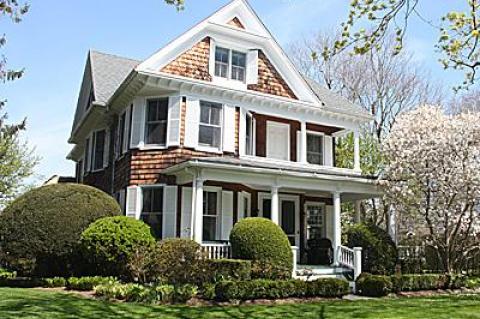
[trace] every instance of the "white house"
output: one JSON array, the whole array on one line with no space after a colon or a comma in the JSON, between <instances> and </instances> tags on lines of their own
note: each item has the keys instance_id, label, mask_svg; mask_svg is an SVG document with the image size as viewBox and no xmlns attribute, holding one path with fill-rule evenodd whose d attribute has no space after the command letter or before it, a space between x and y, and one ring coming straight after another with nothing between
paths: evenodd
<instances>
[{"instance_id":1,"label":"white house","mask_svg":"<svg viewBox=\"0 0 480 319\"><path fill-rule=\"evenodd\" d=\"M98 187L115 196L124 208L127 216L143 220L150 225L158 238L181 237L194 239L206 247L212 257L226 257L229 253L228 238L233 225L244 217L263 216L282 226L296 252L296 264L308 263L308 239L329 238L335 252L333 266L326 272L333 275L340 267L353 268L358 262L354 257L354 250L341 246L341 204L378 196L375 178L363 175L360 169L359 128L373 119L367 112L302 75L295 67L248 3L244 0L234 0L142 62L93 51L89 52L70 140L74 146L68 157L77 163L77 181ZM335 168L335 139L351 132L355 135L354 169Z\"/></svg>"}]
</instances>

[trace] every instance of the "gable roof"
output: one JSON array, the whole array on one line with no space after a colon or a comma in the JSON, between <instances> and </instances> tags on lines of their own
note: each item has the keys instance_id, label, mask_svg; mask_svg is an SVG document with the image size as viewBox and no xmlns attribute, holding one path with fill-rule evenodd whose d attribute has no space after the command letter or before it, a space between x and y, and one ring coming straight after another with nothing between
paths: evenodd
<instances>
[{"instance_id":1,"label":"gable roof","mask_svg":"<svg viewBox=\"0 0 480 319\"><path fill-rule=\"evenodd\" d=\"M140 62L140 61L119 56L95 51L90 51L89 58L90 56L92 79L95 99L93 100L98 103L106 104L118 88L132 71Z\"/></svg>"}]
</instances>

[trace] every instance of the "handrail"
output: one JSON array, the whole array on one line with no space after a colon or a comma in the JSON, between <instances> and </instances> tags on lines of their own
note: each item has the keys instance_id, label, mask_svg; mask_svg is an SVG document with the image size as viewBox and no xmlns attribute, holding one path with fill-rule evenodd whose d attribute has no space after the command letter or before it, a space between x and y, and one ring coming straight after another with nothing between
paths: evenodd
<instances>
[{"instance_id":1,"label":"handrail","mask_svg":"<svg viewBox=\"0 0 480 319\"><path fill-rule=\"evenodd\" d=\"M354 258L354 254L355 254L353 249L344 246L340 246L338 247L337 258L337 262L341 265L351 269L355 268Z\"/></svg>"},{"instance_id":2,"label":"handrail","mask_svg":"<svg viewBox=\"0 0 480 319\"><path fill-rule=\"evenodd\" d=\"M201 246L203 251L208 259L226 259L231 258L231 245L228 243L203 243Z\"/></svg>"}]
</instances>

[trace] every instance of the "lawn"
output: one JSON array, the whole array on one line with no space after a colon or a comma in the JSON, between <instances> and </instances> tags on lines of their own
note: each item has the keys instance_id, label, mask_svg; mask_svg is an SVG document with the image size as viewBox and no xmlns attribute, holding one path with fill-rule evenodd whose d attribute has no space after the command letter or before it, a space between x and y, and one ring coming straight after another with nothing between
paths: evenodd
<instances>
[{"instance_id":1,"label":"lawn","mask_svg":"<svg viewBox=\"0 0 480 319\"><path fill-rule=\"evenodd\" d=\"M328 301L310 304L303 304L268 306L197 307L173 306L150 306L133 304L113 303L91 300L64 293L45 292L37 290L0 288L0 318L4 319L17 318L34 318L51 319L80 318L88 319L151 318L173 319L202 318L206 319L233 318L237 319L244 318L313 318L318 319L325 318L329 319L340 318L419 318L423 319L460 318L480 318L480 296L455 296L428 298L393 299L352 301Z\"/></svg>"}]
</instances>

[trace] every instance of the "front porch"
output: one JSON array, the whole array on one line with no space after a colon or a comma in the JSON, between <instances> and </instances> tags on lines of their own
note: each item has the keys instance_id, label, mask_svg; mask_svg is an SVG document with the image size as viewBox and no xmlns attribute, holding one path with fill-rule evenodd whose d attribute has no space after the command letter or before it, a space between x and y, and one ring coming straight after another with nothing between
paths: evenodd
<instances>
[{"instance_id":1,"label":"front porch","mask_svg":"<svg viewBox=\"0 0 480 319\"><path fill-rule=\"evenodd\" d=\"M182 232L182 236L191 238L201 243L210 258L231 258L231 251L228 242L229 233L236 222L247 217L264 217L270 219L282 228L290 240L294 257L294 276L336 275L350 271L355 279L361 272L361 248L349 248L341 245L341 205L345 202L355 202L359 200L378 196L380 194L374 183L374 179L337 170L283 167L263 167L260 163L250 166L250 162L239 159L221 158L204 158L189 161L167 169L166 173L176 176L178 184L192 190L183 198L182 208L188 207L190 211L188 223L182 220L182 228L190 228ZM318 242L327 243L327 247L313 247ZM216 205L220 205L221 217L216 212ZM215 224L212 220L220 220L220 224ZM318 258L321 250L323 258Z\"/></svg>"}]
</instances>

